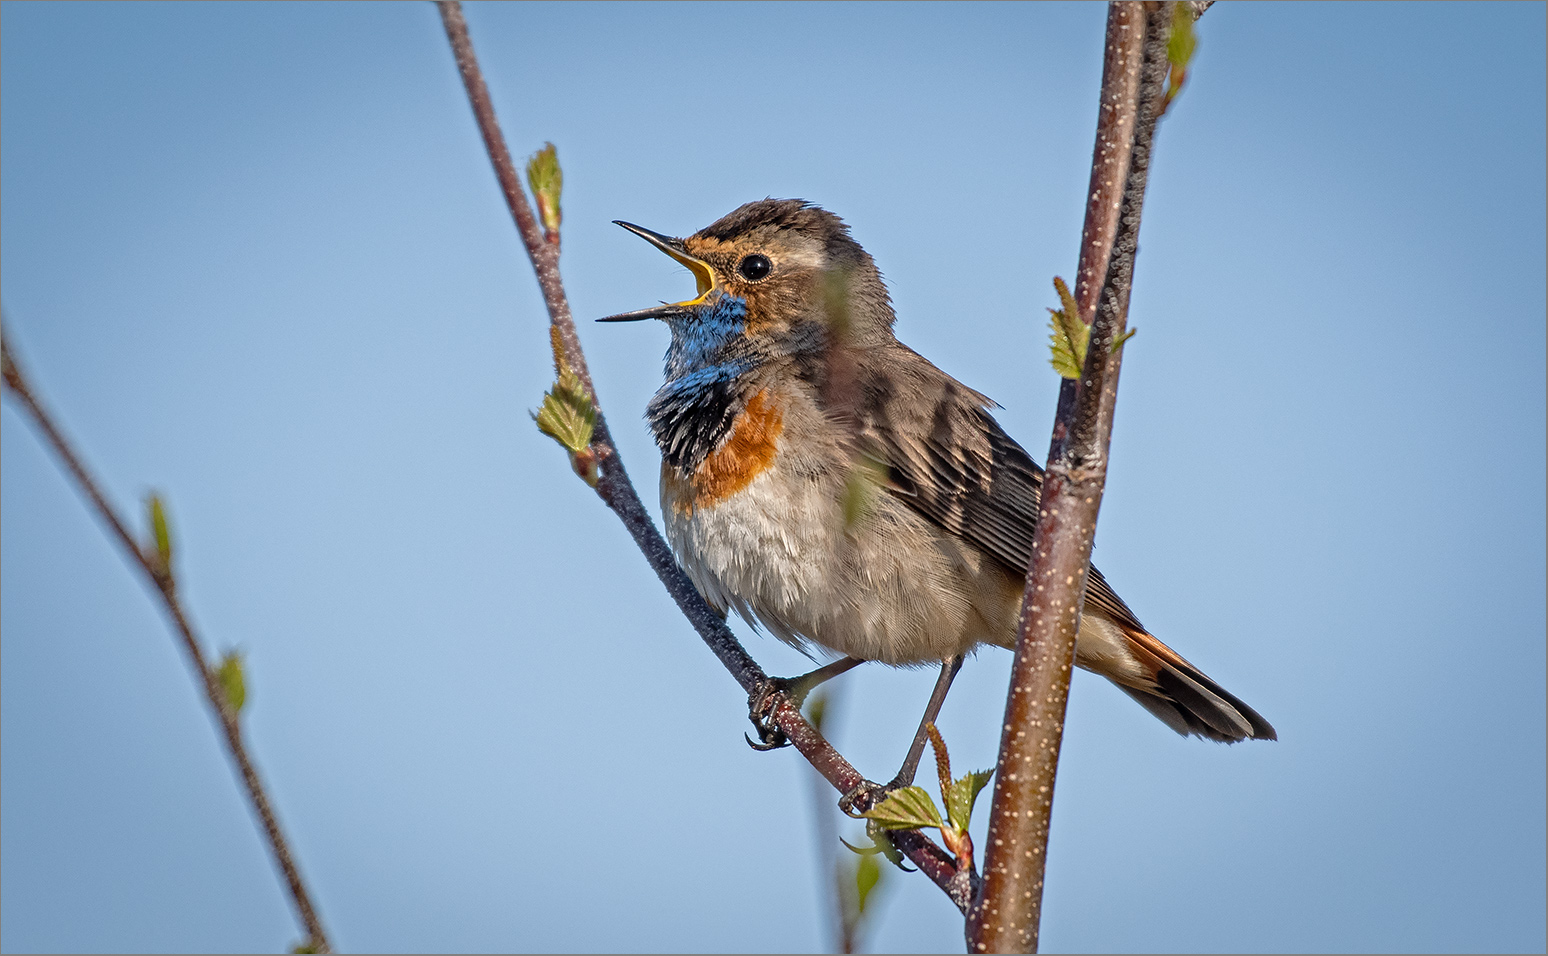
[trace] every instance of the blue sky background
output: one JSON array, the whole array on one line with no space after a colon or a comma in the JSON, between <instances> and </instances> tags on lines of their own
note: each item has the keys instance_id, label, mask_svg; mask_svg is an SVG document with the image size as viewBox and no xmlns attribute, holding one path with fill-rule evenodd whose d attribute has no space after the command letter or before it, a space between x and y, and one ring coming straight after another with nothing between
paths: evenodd
<instances>
[{"instance_id":1,"label":"blue sky background","mask_svg":"<svg viewBox=\"0 0 1548 956\"><path fill-rule=\"evenodd\" d=\"M744 699L680 617L623 531L527 418L551 378L542 309L430 5L45 5L0 6L0 255L6 316L37 383L124 509L155 487L169 497L187 602L213 645L247 650L252 744L339 947L360 950L813 950L825 945L807 774L797 755L747 749ZM1545 21L1543 5L1219 5L1206 15L1192 82L1160 129L1097 561L1151 629L1269 717L1282 740L1230 747L1179 738L1099 679L1075 680L1056 808L1043 936L1048 951L1541 950L1545 944ZM803 196L842 214L890 280L903 340L1006 406L1001 421L1040 458L1057 390L1044 345L1052 275L1072 276L1092 144L1104 14L1097 5L565 5L473 6L467 14L513 151L557 143L566 174L564 272L577 316L596 317L686 295L690 277L609 220L684 235L750 198ZM25 950L280 950L300 936L184 664L156 608L13 406L4 407L0 477L0 949ZM658 458L639 414L659 381L664 327L582 325L581 333L623 456L651 503ZM899 760L932 676L871 666L843 678L836 740L862 770L883 779ZM968 664L940 722L960 767L992 764L1010 657L992 649ZM890 950L959 951L961 919L921 876L890 879L872 946ZM763 636L748 645L774 674L800 671L805 660Z\"/></svg>"}]
</instances>

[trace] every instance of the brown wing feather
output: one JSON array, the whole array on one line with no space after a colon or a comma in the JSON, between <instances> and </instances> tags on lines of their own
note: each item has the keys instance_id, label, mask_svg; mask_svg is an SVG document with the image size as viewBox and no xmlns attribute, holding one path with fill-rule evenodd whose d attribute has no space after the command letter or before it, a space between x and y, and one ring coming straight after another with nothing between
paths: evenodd
<instances>
[{"instance_id":1,"label":"brown wing feather","mask_svg":"<svg viewBox=\"0 0 1548 956\"><path fill-rule=\"evenodd\" d=\"M903 346L906 360L888 363L887 371L866 376L862 430L869 443L889 465L894 492L929 519L979 546L1014 574L1024 576L1031 560L1033 535L1039 511L1043 471L1017 442L1010 438L988 411L993 401L958 382ZM1096 568L1092 567L1085 601L1127 627L1145 629Z\"/></svg>"}]
</instances>

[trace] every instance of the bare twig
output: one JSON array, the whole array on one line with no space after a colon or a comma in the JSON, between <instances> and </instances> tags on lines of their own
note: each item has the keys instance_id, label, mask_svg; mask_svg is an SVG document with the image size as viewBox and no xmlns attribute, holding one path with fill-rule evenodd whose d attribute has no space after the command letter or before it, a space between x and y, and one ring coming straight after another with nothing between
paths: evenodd
<instances>
[{"instance_id":1,"label":"bare twig","mask_svg":"<svg viewBox=\"0 0 1548 956\"><path fill-rule=\"evenodd\" d=\"M1132 124L1133 136L1124 181L1121 204L1092 327L1083 374L1068 406L1061 402L1051 448L1023 604L1021 628L1003 726L981 895L969 913L967 932L971 952L1035 952L1037 948L1049 821L1076 639L1097 518L1103 492L1121 352L1112 348L1124 331L1153 134L1169 72L1165 47L1174 7L1170 3L1114 3L1110 8L1104 82L1092 184L1106 183L1107 170L1118 162L1104 136ZM1100 254L1109 206L1093 194L1082 240L1080 284L1094 273L1087 255ZM1144 23L1142 60L1133 55L1134 32ZM1133 121L1117 114L1133 110Z\"/></svg>"},{"instance_id":2,"label":"bare twig","mask_svg":"<svg viewBox=\"0 0 1548 956\"><path fill-rule=\"evenodd\" d=\"M274 811L272 803L247 750L239 720L205 658L200 641L180 601L169 568L150 558L134 538L42 405L11 352L11 331L0 329L0 357L5 385L33 420L108 529L153 586L182 642L185 653L222 731L230 755L288 889L297 914L309 938L304 945L312 952L330 952L332 948Z\"/></svg>"},{"instance_id":3,"label":"bare twig","mask_svg":"<svg viewBox=\"0 0 1548 956\"><path fill-rule=\"evenodd\" d=\"M475 54L460 4L455 0L438 0L437 5L478 125L504 195L537 276L552 325L558 332L566 363L577 373L595 404L596 397L558 270L559 245L545 239L518 179ZM720 616L703 599L679 566L632 485L598 406L592 444L599 466L598 495L618 516L677 605L713 653L746 691L752 694L768 677L741 645ZM811 726L784 694L777 694L770 718L811 765L841 793L848 793L866 780ZM894 844L965 912L974 888L949 854L917 830L892 833Z\"/></svg>"}]
</instances>

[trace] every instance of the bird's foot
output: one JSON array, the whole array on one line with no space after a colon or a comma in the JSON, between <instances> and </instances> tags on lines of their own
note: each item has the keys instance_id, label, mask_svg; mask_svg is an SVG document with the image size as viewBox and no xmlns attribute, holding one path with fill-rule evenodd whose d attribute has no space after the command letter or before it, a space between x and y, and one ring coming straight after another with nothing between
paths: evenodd
<instances>
[{"instance_id":1,"label":"bird's foot","mask_svg":"<svg viewBox=\"0 0 1548 956\"><path fill-rule=\"evenodd\" d=\"M759 740L755 742L751 737L747 738L750 746L761 751L786 746L791 742L772 720L778 695L783 694L792 706L799 712L808 694L819 685L863 663L860 658L844 657L796 678L765 678L749 696L749 718L759 733Z\"/></svg>"},{"instance_id":2,"label":"bird's foot","mask_svg":"<svg viewBox=\"0 0 1548 956\"><path fill-rule=\"evenodd\" d=\"M864 819L864 813L873 808L884 800L888 794L902 785L895 781L885 785L879 784L869 780L864 780L844 794L838 802L839 809L846 815L855 819Z\"/></svg>"},{"instance_id":3,"label":"bird's foot","mask_svg":"<svg viewBox=\"0 0 1548 956\"><path fill-rule=\"evenodd\" d=\"M910 786L913 781L913 774L905 767L896 777L884 785L866 779L843 795L838 804L840 811L855 819L862 819L864 813L881 803L894 791Z\"/></svg>"},{"instance_id":4,"label":"bird's foot","mask_svg":"<svg viewBox=\"0 0 1548 956\"><path fill-rule=\"evenodd\" d=\"M778 695L782 693L787 694L792 705L799 709L806 692L798 687L798 681L785 678L770 677L760 683L749 696L749 718L759 735L756 741L745 734L749 746L758 751L767 751L787 746L791 743L788 738L772 719Z\"/></svg>"}]
</instances>

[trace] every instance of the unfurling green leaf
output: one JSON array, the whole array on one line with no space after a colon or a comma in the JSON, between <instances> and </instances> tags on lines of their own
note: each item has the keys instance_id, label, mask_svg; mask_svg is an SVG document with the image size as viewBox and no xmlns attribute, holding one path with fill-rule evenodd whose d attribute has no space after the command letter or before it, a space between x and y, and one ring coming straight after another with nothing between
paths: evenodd
<instances>
[{"instance_id":1,"label":"unfurling green leaf","mask_svg":"<svg viewBox=\"0 0 1548 956\"><path fill-rule=\"evenodd\" d=\"M557 241L562 215L560 202L563 183L562 170L557 159L557 150L551 141L530 157L526 168L528 183L536 199L540 219L549 242Z\"/></svg>"},{"instance_id":2,"label":"unfurling green leaf","mask_svg":"<svg viewBox=\"0 0 1548 956\"><path fill-rule=\"evenodd\" d=\"M572 453L585 450L590 444L595 425L596 411L574 372L566 369L545 396L541 407L534 417L540 431L554 439Z\"/></svg>"},{"instance_id":3,"label":"unfurling green leaf","mask_svg":"<svg viewBox=\"0 0 1548 956\"><path fill-rule=\"evenodd\" d=\"M1078 380L1082 374L1089 336L1089 327L1082 321L1078 307L1068 287L1062 278L1055 276L1054 285L1061 301L1062 309L1050 309L1050 337L1051 363L1055 371L1064 378Z\"/></svg>"},{"instance_id":4,"label":"unfurling green leaf","mask_svg":"<svg viewBox=\"0 0 1548 956\"><path fill-rule=\"evenodd\" d=\"M1126 342L1130 339L1137 333L1137 329L1130 329L1115 338L1110 348L1110 354L1115 354L1122 349Z\"/></svg>"},{"instance_id":5,"label":"unfurling green leaf","mask_svg":"<svg viewBox=\"0 0 1548 956\"><path fill-rule=\"evenodd\" d=\"M240 713L245 703L246 693L244 671L244 656L239 650L229 650L223 654L215 670L215 677L224 695L225 701L233 714Z\"/></svg>"},{"instance_id":6,"label":"unfurling green leaf","mask_svg":"<svg viewBox=\"0 0 1548 956\"><path fill-rule=\"evenodd\" d=\"M869 897L882 878L882 871L874 855L862 855L856 864L855 878L857 893L856 899L857 915L864 915Z\"/></svg>"},{"instance_id":7,"label":"unfurling green leaf","mask_svg":"<svg viewBox=\"0 0 1548 956\"><path fill-rule=\"evenodd\" d=\"M1174 4L1170 32L1167 44L1167 53L1170 69L1168 85L1161 110L1163 114L1180 91L1187 79L1189 66L1197 47L1197 39L1194 30L1195 17L1190 5L1180 0Z\"/></svg>"},{"instance_id":8,"label":"unfurling green leaf","mask_svg":"<svg viewBox=\"0 0 1548 956\"><path fill-rule=\"evenodd\" d=\"M573 469L591 486L595 488L597 481L597 457L590 447L595 428L596 409L577 375L568 366L561 364L556 383L545 395L540 409L533 417L540 431L555 440L569 452Z\"/></svg>"},{"instance_id":9,"label":"unfurling green leaf","mask_svg":"<svg viewBox=\"0 0 1548 956\"><path fill-rule=\"evenodd\" d=\"M918 786L909 786L891 792L876 806L865 812L862 816L875 821L884 829L916 829L924 827L941 827L943 823L940 813L927 791Z\"/></svg>"},{"instance_id":10,"label":"unfurling green leaf","mask_svg":"<svg viewBox=\"0 0 1548 956\"><path fill-rule=\"evenodd\" d=\"M828 702L828 696L826 690L812 695L806 706L806 714L808 722L820 733L822 729Z\"/></svg>"},{"instance_id":11,"label":"unfurling green leaf","mask_svg":"<svg viewBox=\"0 0 1548 956\"><path fill-rule=\"evenodd\" d=\"M866 820L866 833L873 843L870 847L857 847L849 843L841 837L840 842L851 851L863 857L873 856L879 854L901 869L911 872L913 871L903 863L903 857L887 835L886 829L875 820Z\"/></svg>"},{"instance_id":12,"label":"unfurling green leaf","mask_svg":"<svg viewBox=\"0 0 1548 956\"><path fill-rule=\"evenodd\" d=\"M160 570L163 574L170 575L172 558L172 544L166 510L161 497L153 492L147 499L148 518L152 534L153 555L157 562Z\"/></svg>"},{"instance_id":13,"label":"unfurling green leaf","mask_svg":"<svg viewBox=\"0 0 1548 956\"><path fill-rule=\"evenodd\" d=\"M993 769L981 771L972 772L954 781L947 789L944 795L949 820L958 830L966 831L969 826L973 809L978 795L993 776Z\"/></svg>"},{"instance_id":14,"label":"unfurling green leaf","mask_svg":"<svg viewBox=\"0 0 1548 956\"><path fill-rule=\"evenodd\" d=\"M869 515L880 491L888 481L888 469L886 465L866 456L860 456L848 472L841 500L844 525L847 530Z\"/></svg>"}]
</instances>

